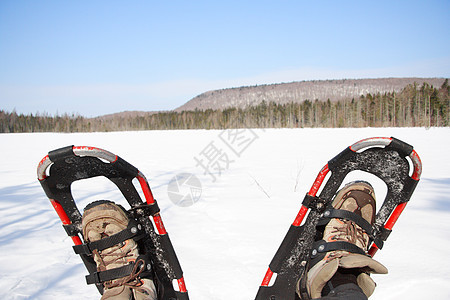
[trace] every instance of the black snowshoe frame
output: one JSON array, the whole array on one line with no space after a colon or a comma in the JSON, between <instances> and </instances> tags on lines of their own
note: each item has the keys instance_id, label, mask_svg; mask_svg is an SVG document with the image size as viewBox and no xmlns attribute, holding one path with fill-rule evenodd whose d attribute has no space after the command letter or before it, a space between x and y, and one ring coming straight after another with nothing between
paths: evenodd
<instances>
[{"instance_id":1,"label":"black snowshoe frame","mask_svg":"<svg viewBox=\"0 0 450 300\"><path fill-rule=\"evenodd\" d=\"M383 203L376 215L374 225L365 230L371 238L371 243L368 255L372 256L381 248L391 232L393 227L413 193L421 175L422 165L419 157L410 145L392 137L375 137L359 141L347 148L328 162L321 170L302 203L300 210L271 262L256 296L256 300L283 300L300 299L296 294L296 287L298 279L304 276L309 262L313 257L334 249L314 242L319 221L323 218L326 211L332 212L331 203L336 192L349 172L359 170L375 175L387 184L387 193ZM318 197L317 195L324 181L326 182ZM352 252L358 252L358 249L345 249ZM328 245L336 245L340 242L328 243ZM325 180L328 174L331 170L331 175ZM413 169L410 177L411 164ZM341 218L347 218L343 214Z\"/></svg>"},{"instance_id":2,"label":"black snowshoe frame","mask_svg":"<svg viewBox=\"0 0 450 300\"><path fill-rule=\"evenodd\" d=\"M98 247L100 246L82 242L81 214L72 195L71 188L72 183L79 180L102 176L107 178L115 184L129 204L131 209L127 212L137 220L136 226L131 226L115 237L119 242L131 237L137 239L144 246L146 254L144 261L150 260L153 274L158 290L158 300L185 300L189 299L181 267L160 215L160 210L145 176L136 168L115 154L99 148L82 146L69 146L49 152L40 162L37 169L38 179L61 220L64 228L73 241L75 252L79 254L89 273L86 280L90 283L95 283L100 293L103 294L103 282L115 274L108 274L104 272L98 272L91 253L93 246ZM133 183L133 179L137 179L144 195L144 202ZM178 290L174 288L173 283L176 279ZM106 243L102 242L101 246L105 247ZM145 238L141 237L144 232ZM114 241L110 238L109 243Z\"/></svg>"}]
</instances>

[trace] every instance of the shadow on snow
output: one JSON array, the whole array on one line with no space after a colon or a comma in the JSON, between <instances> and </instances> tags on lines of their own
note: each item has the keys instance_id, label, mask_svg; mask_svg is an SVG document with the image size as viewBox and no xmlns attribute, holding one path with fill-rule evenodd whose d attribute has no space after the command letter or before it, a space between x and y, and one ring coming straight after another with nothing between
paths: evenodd
<instances>
[{"instance_id":1,"label":"shadow on snow","mask_svg":"<svg viewBox=\"0 0 450 300\"><path fill-rule=\"evenodd\" d=\"M436 210L446 212L450 212L450 178L438 178L434 179L426 178L422 178L418 185L417 190L418 192L420 189L421 199L421 209L423 204L424 209L432 210Z\"/></svg>"}]
</instances>

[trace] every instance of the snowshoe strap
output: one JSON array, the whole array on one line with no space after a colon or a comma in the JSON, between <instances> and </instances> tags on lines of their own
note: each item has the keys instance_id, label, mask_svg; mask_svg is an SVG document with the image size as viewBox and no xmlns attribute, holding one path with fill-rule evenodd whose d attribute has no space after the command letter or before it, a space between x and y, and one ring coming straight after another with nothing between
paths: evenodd
<instances>
[{"instance_id":1,"label":"snowshoe strap","mask_svg":"<svg viewBox=\"0 0 450 300\"><path fill-rule=\"evenodd\" d=\"M102 283L113 280L117 279L122 278L131 274L135 268L136 262L143 263L144 271L138 276L144 278L150 278L152 273L151 272L152 268L148 255L142 255L137 258L135 262L129 264L124 266L108 270L97 272L92 273L86 276L86 280L87 284L95 284Z\"/></svg>"},{"instance_id":2,"label":"snowshoe strap","mask_svg":"<svg viewBox=\"0 0 450 300\"><path fill-rule=\"evenodd\" d=\"M320 213L325 209L325 206L326 200L320 198L316 196L312 196L308 194L306 194L303 200L302 205L312 210L317 211Z\"/></svg>"},{"instance_id":3,"label":"snowshoe strap","mask_svg":"<svg viewBox=\"0 0 450 300\"><path fill-rule=\"evenodd\" d=\"M154 216L160 212L160 209L156 201L154 203L150 204L144 203L140 205L133 207L129 211L134 218L137 218L143 215L146 216Z\"/></svg>"},{"instance_id":4,"label":"snowshoe strap","mask_svg":"<svg viewBox=\"0 0 450 300\"><path fill-rule=\"evenodd\" d=\"M311 252L311 265L315 265L318 260L322 259L322 254L332 251L345 251L358 254L367 255L365 251L354 244L348 242L342 241L331 242L327 242L323 240L321 240L314 243Z\"/></svg>"},{"instance_id":5,"label":"snowshoe strap","mask_svg":"<svg viewBox=\"0 0 450 300\"><path fill-rule=\"evenodd\" d=\"M109 281L127 276L127 275L131 274L132 271L134 267L134 264L129 264L121 267L108 270L99 272L95 272L86 276L86 280L87 284L103 283L104 282Z\"/></svg>"},{"instance_id":6,"label":"snowshoe strap","mask_svg":"<svg viewBox=\"0 0 450 300\"><path fill-rule=\"evenodd\" d=\"M378 249L382 249L384 244L384 241L386 241L392 231L383 227L382 227L379 233L375 234L375 238L373 242L377 247Z\"/></svg>"},{"instance_id":7,"label":"snowshoe strap","mask_svg":"<svg viewBox=\"0 0 450 300\"><path fill-rule=\"evenodd\" d=\"M131 219L128 224L127 228L115 234L108 237L103 238L97 241L85 243L80 245L72 246L76 254L82 254L91 255L94 249L100 251L114 246L129 239L138 240L145 236L145 232L142 226Z\"/></svg>"},{"instance_id":8,"label":"snowshoe strap","mask_svg":"<svg viewBox=\"0 0 450 300\"><path fill-rule=\"evenodd\" d=\"M336 218L341 219L345 219L353 222L362 228L367 234L371 240L375 240L374 233L374 228L369 222L359 215L355 213L343 209L339 209L327 208L323 214L322 218L319 220L318 225L326 225L330 219Z\"/></svg>"}]
</instances>

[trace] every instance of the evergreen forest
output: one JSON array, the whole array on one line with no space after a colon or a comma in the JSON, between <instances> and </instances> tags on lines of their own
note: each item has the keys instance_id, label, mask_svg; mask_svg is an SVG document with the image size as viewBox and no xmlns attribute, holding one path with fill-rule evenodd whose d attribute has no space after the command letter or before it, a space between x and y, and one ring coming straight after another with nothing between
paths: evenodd
<instances>
[{"instance_id":1,"label":"evergreen forest","mask_svg":"<svg viewBox=\"0 0 450 300\"><path fill-rule=\"evenodd\" d=\"M73 114L68 114L52 116L45 113L39 113L26 115L0 110L0 133L41 132L93 132L147 130L198 129L257 128L334 128L367 127L435 127L450 126L450 103L448 78L438 89L426 83L408 85L400 92L383 93L362 95L358 98L336 101L330 99L326 101L310 100L280 104L274 101L262 101L259 105L242 108L238 108L198 110L177 112L171 111L134 116L123 116L117 114L110 118L88 118Z\"/></svg>"}]
</instances>

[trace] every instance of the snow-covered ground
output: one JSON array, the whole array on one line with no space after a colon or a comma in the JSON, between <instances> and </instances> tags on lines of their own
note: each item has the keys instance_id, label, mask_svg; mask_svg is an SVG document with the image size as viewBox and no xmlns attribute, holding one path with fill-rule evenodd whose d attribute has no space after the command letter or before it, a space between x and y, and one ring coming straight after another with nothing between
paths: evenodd
<instances>
[{"instance_id":1,"label":"snow-covered ground","mask_svg":"<svg viewBox=\"0 0 450 300\"><path fill-rule=\"evenodd\" d=\"M450 261L446 253L450 247L450 160L447 152L450 148L450 128L366 128L362 129L279 129L231 131L159 131L61 134L50 133L28 134L0 134L0 143L0 299L98 299L99 295L95 287L86 285L84 277L87 273L78 256L72 251L72 241L66 235L56 214L36 179L36 168L39 161L48 151L71 144L95 146L111 151L137 167L145 174L162 211L162 216L182 266L191 299L254 299L267 267L299 209L303 198L322 166L344 148L363 138L375 136L393 136L413 145L423 161L422 178L408 206L396 225L384 249L378 252L375 257L389 268L389 274L372 276L379 285L372 299L450 299ZM201 182L201 198L191 206L174 205L168 192L168 184L174 176L183 173L194 174ZM96 178L75 183L73 188L80 209L94 199L105 198L121 202L120 196L106 179ZM383 185L368 174L356 172L349 179L365 178L373 181L379 196L384 194Z\"/></svg>"}]
</instances>

